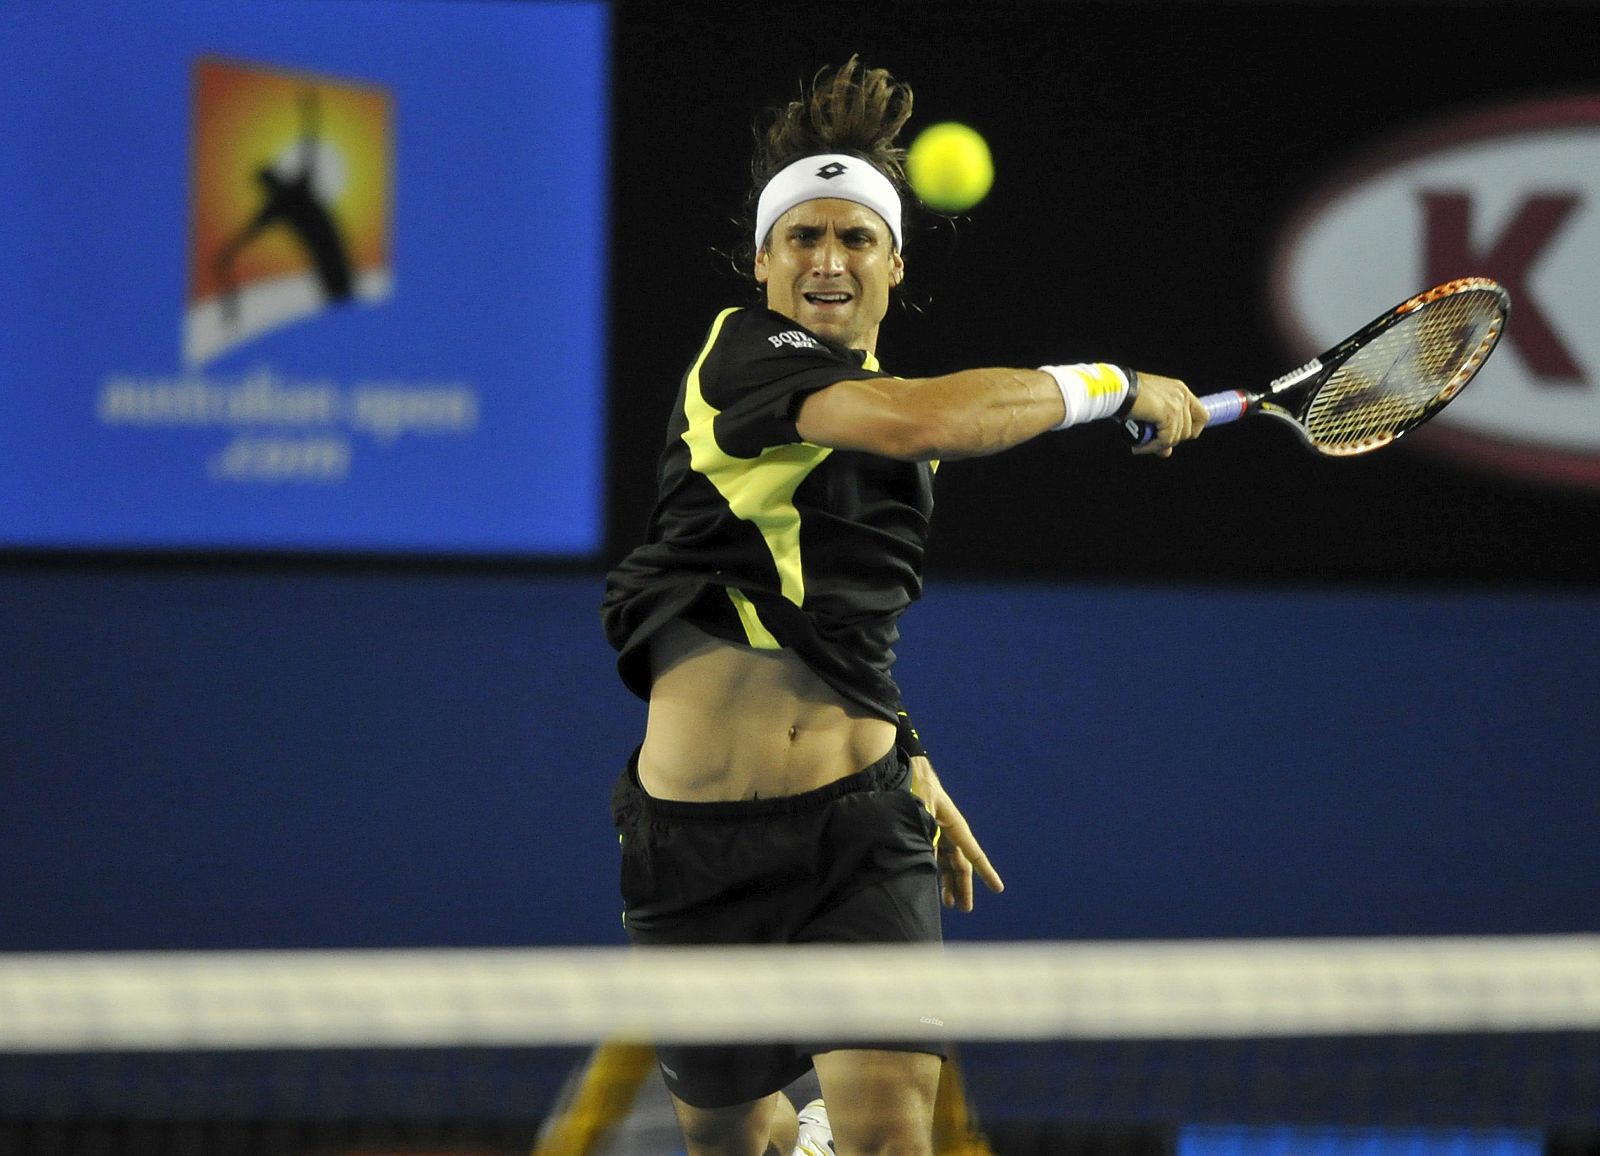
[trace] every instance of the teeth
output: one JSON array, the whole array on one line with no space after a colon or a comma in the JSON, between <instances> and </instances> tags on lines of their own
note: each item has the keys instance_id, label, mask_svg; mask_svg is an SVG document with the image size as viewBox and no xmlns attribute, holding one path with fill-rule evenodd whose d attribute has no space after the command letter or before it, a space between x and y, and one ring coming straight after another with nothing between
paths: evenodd
<instances>
[{"instance_id":1,"label":"teeth","mask_svg":"<svg viewBox=\"0 0 1600 1156\"><path fill-rule=\"evenodd\" d=\"M834 303L841 303L849 300L849 294L808 294L807 297L814 301Z\"/></svg>"}]
</instances>

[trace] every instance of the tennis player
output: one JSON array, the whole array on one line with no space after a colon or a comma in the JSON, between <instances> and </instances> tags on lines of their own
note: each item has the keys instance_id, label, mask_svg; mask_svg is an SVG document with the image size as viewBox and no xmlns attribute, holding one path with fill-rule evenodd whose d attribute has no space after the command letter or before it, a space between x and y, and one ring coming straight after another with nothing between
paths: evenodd
<instances>
[{"instance_id":1,"label":"tennis player","mask_svg":"<svg viewBox=\"0 0 1600 1156\"><path fill-rule=\"evenodd\" d=\"M936 460L995 453L1066 425L1131 415L1155 425L1155 440L1135 452L1162 454L1202 431L1206 413L1181 381L1104 364L975 369L925 379L895 379L879 367L874 350L893 294L905 275L900 130L912 112L911 88L855 60L819 74L804 97L773 113L753 160L752 272L763 304L717 314L680 386L659 466L659 495L645 541L609 575L601 615L626 685L649 702L645 737L613 789L627 931L637 945L940 941L940 904L971 910L974 873L996 893L1003 883L921 749L891 674L899 615L919 595ZM838 1154L928 1152L942 1056L940 1008L931 1007L883 1046L660 1047L657 1055L691 1155L790 1153L798 1125L782 1089L814 1064L827 1108L806 1130L830 1127Z\"/></svg>"}]
</instances>

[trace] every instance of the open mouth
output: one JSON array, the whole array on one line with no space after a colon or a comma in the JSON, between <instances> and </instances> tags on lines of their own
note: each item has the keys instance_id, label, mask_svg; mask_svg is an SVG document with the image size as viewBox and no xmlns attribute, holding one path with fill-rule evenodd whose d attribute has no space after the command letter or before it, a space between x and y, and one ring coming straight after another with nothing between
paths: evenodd
<instances>
[{"instance_id":1,"label":"open mouth","mask_svg":"<svg viewBox=\"0 0 1600 1156\"><path fill-rule=\"evenodd\" d=\"M848 304L852 299L852 294L841 292L814 292L804 294L804 298L813 305L826 306L834 306Z\"/></svg>"}]
</instances>

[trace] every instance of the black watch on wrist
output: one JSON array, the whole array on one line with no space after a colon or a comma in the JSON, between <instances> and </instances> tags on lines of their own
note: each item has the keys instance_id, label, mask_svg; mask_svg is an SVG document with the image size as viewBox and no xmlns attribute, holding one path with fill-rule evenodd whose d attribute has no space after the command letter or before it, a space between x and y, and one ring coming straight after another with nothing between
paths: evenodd
<instances>
[{"instance_id":1,"label":"black watch on wrist","mask_svg":"<svg viewBox=\"0 0 1600 1156\"><path fill-rule=\"evenodd\" d=\"M1139 388L1137 372L1130 368L1118 366L1127 380L1127 391L1120 404L1112 416L1113 420L1120 421L1127 418L1138 396Z\"/></svg>"}]
</instances>

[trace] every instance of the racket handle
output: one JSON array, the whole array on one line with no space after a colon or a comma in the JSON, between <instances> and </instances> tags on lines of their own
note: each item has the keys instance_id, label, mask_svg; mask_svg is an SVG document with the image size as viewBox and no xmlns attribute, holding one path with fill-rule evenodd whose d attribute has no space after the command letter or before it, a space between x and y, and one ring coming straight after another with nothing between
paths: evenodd
<instances>
[{"instance_id":1,"label":"racket handle","mask_svg":"<svg viewBox=\"0 0 1600 1156\"><path fill-rule=\"evenodd\" d=\"M1224 424L1240 419L1249 411L1250 395L1238 390L1231 390L1206 395L1197 399L1208 414L1208 426ZM1129 418L1124 423L1125 430L1135 445L1146 445L1155 435L1155 425Z\"/></svg>"}]
</instances>

